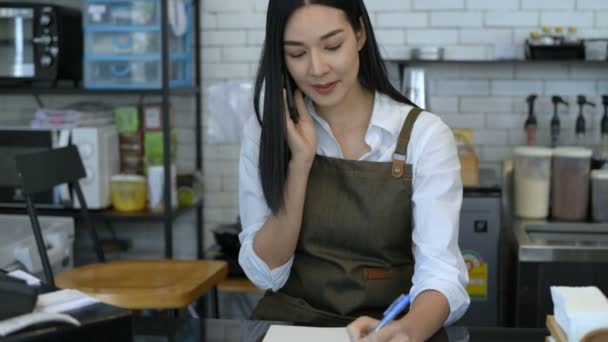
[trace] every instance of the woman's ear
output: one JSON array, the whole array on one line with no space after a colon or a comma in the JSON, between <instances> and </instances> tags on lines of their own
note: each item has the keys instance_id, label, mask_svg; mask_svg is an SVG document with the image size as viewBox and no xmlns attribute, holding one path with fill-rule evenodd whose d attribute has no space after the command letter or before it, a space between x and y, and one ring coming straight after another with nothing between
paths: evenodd
<instances>
[{"instance_id":1,"label":"woman's ear","mask_svg":"<svg viewBox=\"0 0 608 342\"><path fill-rule=\"evenodd\" d=\"M365 44L366 40L366 29L362 18L360 16L359 20L360 24L360 29L356 32L357 44L358 52L362 49Z\"/></svg>"}]
</instances>

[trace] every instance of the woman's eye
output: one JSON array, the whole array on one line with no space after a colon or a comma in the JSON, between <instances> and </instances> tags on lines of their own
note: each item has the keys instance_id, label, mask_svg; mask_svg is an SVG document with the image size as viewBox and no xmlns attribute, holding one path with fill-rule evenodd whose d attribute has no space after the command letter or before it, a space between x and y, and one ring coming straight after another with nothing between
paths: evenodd
<instances>
[{"instance_id":1,"label":"woman's eye","mask_svg":"<svg viewBox=\"0 0 608 342\"><path fill-rule=\"evenodd\" d=\"M339 49L342 45L343 44L337 44L339 45L330 46L326 48L327 50L334 51Z\"/></svg>"},{"instance_id":2,"label":"woman's eye","mask_svg":"<svg viewBox=\"0 0 608 342\"><path fill-rule=\"evenodd\" d=\"M301 57L306 53L302 52L298 52L300 53L288 53L289 56L293 58L297 58Z\"/></svg>"}]
</instances>

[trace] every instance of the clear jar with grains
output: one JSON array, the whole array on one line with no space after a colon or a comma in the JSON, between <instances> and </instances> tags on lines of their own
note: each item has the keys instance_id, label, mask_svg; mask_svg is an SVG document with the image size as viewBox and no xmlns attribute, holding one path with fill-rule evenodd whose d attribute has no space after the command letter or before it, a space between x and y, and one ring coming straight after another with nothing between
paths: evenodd
<instances>
[{"instance_id":1,"label":"clear jar with grains","mask_svg":"<svg viewBox=\"0 0 608 342\"><path fill-rule=\"evenodd\" d=\"M577 221L585 220L588 216L589 200L590 174L592 150L587 148L579 147L560 147L554 149L553 154L552 207L552 215L556 220Z\"/></svg>"}]
</instances>

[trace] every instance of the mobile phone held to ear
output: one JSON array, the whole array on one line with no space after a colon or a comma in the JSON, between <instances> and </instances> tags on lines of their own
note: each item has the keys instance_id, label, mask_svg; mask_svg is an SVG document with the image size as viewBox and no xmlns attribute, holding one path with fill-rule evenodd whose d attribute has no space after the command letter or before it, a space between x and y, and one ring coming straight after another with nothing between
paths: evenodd
<instances>
[{"instance_id":1,"label":"mobile phone held to ear","mask_svg":"<svg viewBox=\"0 0 608 342\"><path fill-rule=\"evenodd\" d=\"M283 80L284 86L286 90L287 96L287 105L291 119L296 124L299 120L299 115L296 108L295 103L293 88L292 82L289 75L284 71Z\"/></svg>"}]
</instances>

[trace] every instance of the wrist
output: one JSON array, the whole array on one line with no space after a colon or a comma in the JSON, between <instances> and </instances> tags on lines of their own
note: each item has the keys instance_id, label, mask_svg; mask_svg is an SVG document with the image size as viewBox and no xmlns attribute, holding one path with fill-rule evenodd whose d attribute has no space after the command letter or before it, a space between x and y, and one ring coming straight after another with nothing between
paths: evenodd
<instances>
[{"instance_id":1,"label":"wrist","mask_svg":"<svg viewBox=\"0 0 608 342\"><path fill-rule=\"evenodd\" d=\"M290 170L300 171L303 170L307 172L309 171L311 167L314 160L314 154L313 156L299 157L292 157L292 158L289 162L288 166Z\"/></svg>"},{"instance_id":2,"label":"wrist","mask_svg":"<svg viewBox=\"0 0 608 342\"><path fill-rule=\"evenodd\" d=\"M417 341L423 342L425 339L419 334L416 333L415 325L411 317L410 317L406 314L404 317L397 321L400 327L400 330L405 333L405 335L409 338L408 342L419 342Z\"/></svg>"}]
</instances>

